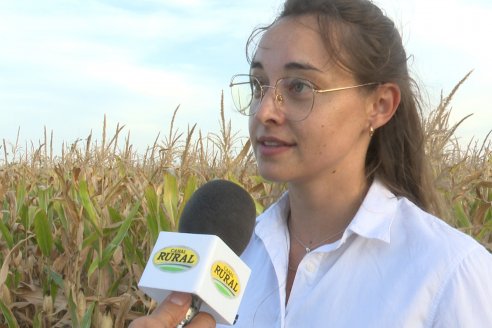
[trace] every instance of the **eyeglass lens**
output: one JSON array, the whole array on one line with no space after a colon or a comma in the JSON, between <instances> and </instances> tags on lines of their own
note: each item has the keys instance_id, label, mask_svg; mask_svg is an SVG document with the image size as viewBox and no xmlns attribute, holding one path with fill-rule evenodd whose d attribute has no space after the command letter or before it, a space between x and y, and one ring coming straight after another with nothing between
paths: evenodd
<instances>
[{"instance_id":1,"label":"eyeglass lens","mask_svg":"<svg viewBox=\"0 0 492 328\"><path fill-rule=\"evenodd\" d=\"M298 78L285 78L279 79L274 87L261 83L256 77L245 75L236 75L231 82L231 86L232 98L235 106L240 113L250 116L255 114L259 107L268 89L272 89L276 107L283 112L287 119L292 120L303 120L308 116L312 108L314 100L314 93L312 84L306 80Z\"/></svg>"}]
</instances>

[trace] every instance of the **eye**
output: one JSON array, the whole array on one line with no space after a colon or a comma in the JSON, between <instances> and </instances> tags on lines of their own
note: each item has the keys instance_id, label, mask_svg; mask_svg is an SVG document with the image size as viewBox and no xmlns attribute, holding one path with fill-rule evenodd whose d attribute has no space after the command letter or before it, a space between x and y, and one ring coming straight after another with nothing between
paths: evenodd
<instances>
[{"instance_id":1,"label":"eye","mask_svg":"<svg viewBox=\"0 0 492 328\"><path fill-rule=\"evenodd\" d=\"M285 82L285 87L287 90L289 94L294 95L298 95L297 96L306 94L307 93L312 93L313 87L312 83L306 80L298 78L287 78L289 79L285 79L284 84Z\"/></svg>"},{"instance_id":2,"label":"eye","mask_svg":"<svg viewBox=\"0 0 492 328\"><path fill-rule=\"evenodd\" d=\"M251 87L252 95L254 99L260 99L262 95L262 85L260 81L256 78L255 77L251 77L250 83Z\"/></svg>"}]
</instances>

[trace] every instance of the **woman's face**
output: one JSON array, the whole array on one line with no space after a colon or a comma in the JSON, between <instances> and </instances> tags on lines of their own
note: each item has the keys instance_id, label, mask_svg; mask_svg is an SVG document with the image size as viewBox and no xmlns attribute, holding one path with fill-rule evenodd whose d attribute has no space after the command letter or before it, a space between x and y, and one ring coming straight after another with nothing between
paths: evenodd
<instances>
[{"instance_id":1,"label":"woman's face","mask_svg":"<svg viewBox=\"0 0 492 328\"><path fill-rule=\"evenodd\" d=\"M370 139L369 134L370 125L368 115L370 108L370 93L359 88L333 92L316 94L312 111L306 119L297 122L287 120L275 102L273 88L265 88L266 93L255 115L250 117L249 130L260 174L266 179L282 182L305 182L337 176L341 178L355 174L364 174L364 161ZM311 81L317 89L326 89L350 86L358 84L352 75L330 62L317 28L317 22L311 15L302 17L281 19L263 35L252 63L250 74L255 76L262 84L274 85L278 79L286 77L298 77Z\"/></svg>"}]
</instances>

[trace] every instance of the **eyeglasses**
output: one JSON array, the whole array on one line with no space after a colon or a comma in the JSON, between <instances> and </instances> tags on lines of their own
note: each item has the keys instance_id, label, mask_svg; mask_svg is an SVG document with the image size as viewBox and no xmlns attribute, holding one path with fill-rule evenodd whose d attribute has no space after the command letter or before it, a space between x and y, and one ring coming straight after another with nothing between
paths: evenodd
<instances>
[{"instance_id":1,"label":"eyeglasses","mask_svg":"<svg viewBox=\"0 0 492 328\"><path fill-rule=\"evenodd\" d=\"M325 93L345 90L379 84L376 82L367 83L351 86L321 90L314 87L313 83L305 79L293 77L287 77L278 79L274 86L262 84L257 77L246 74L237 74L232 77L230 84L233 102L237 110L242 114L248 116L255 115L268 88L274 89L274 99L278 109L283 112L287 120L294 121L302 121L308 117L313 107L316 93Z\"/></svg>"}]
</instances>

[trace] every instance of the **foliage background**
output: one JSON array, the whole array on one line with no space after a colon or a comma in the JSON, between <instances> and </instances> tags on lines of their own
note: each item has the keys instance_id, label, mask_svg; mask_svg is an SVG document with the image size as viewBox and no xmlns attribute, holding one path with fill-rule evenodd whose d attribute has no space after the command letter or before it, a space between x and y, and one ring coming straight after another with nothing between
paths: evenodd
<instances>
[{"instance_id":1,"label":"foliage background","mask_svg":"<svg viewBox=\"0 0 492 328\"><path fill-rule=\"evenodd\" d=\"M0 327L125 327L136 317L150 312L157 305L137 289L137 284L160 230L175 230L182 208L190 196L202 183L215 178L224 178L240 184L254 196L258 214L284 191L283 186L266 182L257 174L248 139L235 133L227 120L221 103L219 133L203 136L195 124L184 133L174 129L175 110L167 136L157 138L142 156L136 155L128 137L122 137L123 126L118 126L112 136L108 137L104 120L101 140L93 140L93 135L62 147L61 156L54 156L52 141L45 131L44 144L37 148L12 144L5 140L0 146L0 153L3 157L0 167ZM463 148L453 135L460 123L449 125L451 99L467 75L448 96L442 98L438 107L426 114L423 120L426 132L426 149L432 163L436 187L440 192L445 221L474 237L491 251L492 244L492 155L488 136L483 142L472 142Z\"/></svg>"}]
</instances>

